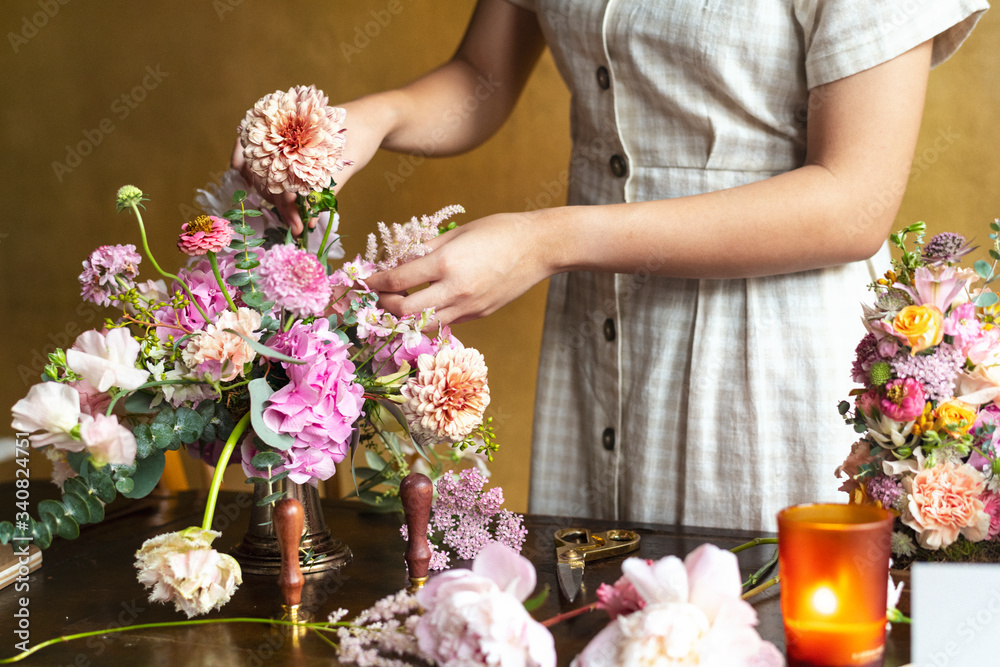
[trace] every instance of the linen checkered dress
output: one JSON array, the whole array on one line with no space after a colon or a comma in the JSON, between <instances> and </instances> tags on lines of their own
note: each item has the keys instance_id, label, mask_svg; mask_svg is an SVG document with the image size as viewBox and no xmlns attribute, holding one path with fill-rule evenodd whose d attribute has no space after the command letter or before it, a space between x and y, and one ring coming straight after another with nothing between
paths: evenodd
<instances>
[{"instance_id":1,"label":"linen checkered dress","mask_svg":"<svg viewBox=\"0 0 1000 667\"><path fill-rule=\"evenodd\" d=\"M833 474L855 439L835 408L849 394L852 353L863 334L860 304L870 298L865 286L887 269L887 251L867 262L773 277L721 280L673 279L653 275L668 262L669 248L651 247L641 269L632 275L576 272L553 277L548 296L535 417L530 502L531 512L757 530L776 528L775 512L792 503L843 499ZM569 204L621 203L695 195L758 181L802 165L810 89L880 64L934 37L933 64L941 63L957 49L988 5L982 0L510 0L536 12L558 68L572 92ZM864 228L884 204L875 201L858 219L842 221L846 235ZM755 232L732 222L731 243L735 247Z\"/></svg>"}]
</instances>

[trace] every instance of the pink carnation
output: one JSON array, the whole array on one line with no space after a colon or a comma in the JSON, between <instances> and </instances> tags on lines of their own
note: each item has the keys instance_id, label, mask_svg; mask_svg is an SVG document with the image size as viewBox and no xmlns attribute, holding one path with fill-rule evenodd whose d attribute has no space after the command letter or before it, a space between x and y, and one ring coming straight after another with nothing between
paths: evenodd
<instances>
[{"instance_id":1,"label":"pink carnation","mask_svg":"<svg viewBox=\"0 0 1000 667\"><path fill-rule=\"evenodd\" d=\"M984 504L981 498L984 482L983 474L966 464L957 465L947 461L930 468L921 469L915 476L906 478L902 484L909 495L908 504L902 518L903 523L913 529L917 534L920 545L931 550L937 550L948 546L957 540L960 533L973 542L982 540L987 536L990 525L990 517L984 510Z\"/></svg>"},{"instance_id":2,"label":"pink carnation","mask_svg":"<svg viewBox=\"0 0 1000 667\"><path fill-rule=\"evenodd\" d=\"M424 354L417 359L418 372L406 382L400 393L407 400L402 406L411 434L418 443L424 445L436 442L458 443L481 424L484 412L490 401L485 361L481 353L472 348L457 348L449 346L440 348L434 356Z\"/></svg>"},{"instance_id":3,"label":"pink carnation","mask_svg":"<svg viewBox=\"0 0 1000 667\"><path fill-rule=\"evenodd\" d=\"M227 220L215 216L201 215L192 221L183 225L177 244L180 251L191 256L203 255L209 252L218 253L229 245L233 233L232 228Z\"/></svg>"},{"instance_id":4,"label":"pink carnation","mask_svg":"<svg viewBox=\"0 0 1000 667\"><path fill-rule=\"evenodd\" d=\"M1000 533L1000 494L991 491L987 491L982 495L983 507L984 511L990 517L989 527L986 539L991 540L995 539Z\"/></svg>"},{"instance_id":5,"label":"pink carnation","mask_svg":"<svg viewBox=\"0 0 1000 667\"><path fill-rule=\"evenodd\" d=\"M297 86L285 92L277 91L262 98L247 113L240 127L241 142L244 149L244 155L259 190L273 193L290 192L305 196L314 190L319 191L331 186L334 174L348 164L343 160L346 110L328 106L328 98L314 86Z\"/></svg>"},{"instance_id":6,"label":"pink carnation","mask_svg":"<svg viewBox=\"0 0 1000 667\"><path fill-rule=\"evenodd\" d=\"M332 286L322 266L315 255L291 245L278 245L270 249L262 258L258 273L262 280L262 290L267 298L276 302L277 306L286 310L299 317L321 316L329 303L332 293Z\"/></svg>"},{"instance_id":7,"label":"pink carnation","mask_svg":"<svg viewBox=\"0 0 1000 667\"><path fill-rule=\"evenodd\" d=\"M893 380L886 385L884 397L879 401L879 407L882 413L891 419L901 422L907 422L915 419L923 413L926 400L925 392L921 383L912 378Z\"/></svg>"},{"instance_id":8,"label":"pink carnation","mask_svg":"<svg viewBox=\"0 0 1000 667\"><path fill-rule=\"evenodd\" d=\"M631 581L626 576L621 576L612 586L602 582L596 593L598 599L597 608L607 611L612 621L621 615L626 615L645 608L645 600L639 595ZM653 560L646 560L647 564L652 565Z\"/></svg>"},{"instance_id":9,"label":"pink carnation","mask_svg":"<svg viewBox=\"0 0 1000 667\"><path fill-rule=\"evenodd\" d=\"M182 352L182 358L185 365L200 375L207 372L216 379L231 381L243 374L245 365L255 359L256 353L243 337L257 341L261 334L256 331L261 326L261 314L251 309L241 306L236 314L228 310L221 314L216 323L208 325L204 331L192 337ZM242 337L226 330L238 332Z\"/></svg>"}]
</instances>

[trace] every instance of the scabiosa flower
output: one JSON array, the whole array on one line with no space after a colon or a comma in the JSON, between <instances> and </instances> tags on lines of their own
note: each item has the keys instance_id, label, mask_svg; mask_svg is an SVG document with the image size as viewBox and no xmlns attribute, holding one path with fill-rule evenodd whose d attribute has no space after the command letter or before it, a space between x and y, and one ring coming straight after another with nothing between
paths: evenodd
<instances>
[{"instance_id":1,"label":"scabiosa flower","mask_svg":"<svg viewBox=\"0 0 1000 667\"><path fill-rule=\"evenodd\" d=\"M924 247L922 255L925 262L951 264L956 263L963 257L976 249L970 245L962 235L950 232L935 234Z\"/></svg>"},{"instance_id":2,"label":"scabiosa flower","mask_svg":"<svg viewBox=\"0 0 1000 667\"><path fill-rule=\"evenodd\" d=\"M116 208L120 212L134 205L138 206L142 206L141 202L146 200L141 190L135 186L131 185L124 185L119 188L116 194Z\"/></svg>"},{"instance_id":3,"label":"scabiosa flower","mask_svg":"<svg viewBox=\"0 0 1000 667\"><path fill-rule=\"evenodd\" d=\"M886 386L884 396L880 401L879 408L883 414L896 421L905 422L915 419L923 413L926 400L922 385L912 378L891 380Z\"/></svg>"},{"instance_id":4,"label":"scabiosa flower","mask_svg":"<svg viewBox=\"0 0 1000 667\"><path fill-rule=\"evenodd\" d=\"M440 348L435 356L421 355L417 361L418 372L408 380L400 392L406 400L402 408L415 441L422 445L437 442L458 443L482 423L483 414L490 401L485 361L481 353L472 348L457 348L449 346Z\"/></svg>"},{"instance_id":5,"label":"scabiosa flower","mask_svg":"<svg viewBox=\"0 0 1000 667\"><path fill-rule=\"evenodd\" d=\"M321 316L330 301L332 293L332 286L320 262L313 254L292 245L279 245L271 248L263 257L257 271L262 280L261 286L265 296L279 306L299 317Z\"/></svg>"},{"instance_id":6,"label":"scabiosa flower","mask_svg":"<svg viewBox=\"0 0 1000 667\"><path fill-rule=\"evenodd\" d=\"M278 91L260 98L247 113L240 126L240 134L246 160L259 190L272 193L291 192L304 196L315 190L322 190L331 186L334 174L348 164L343 158L346 129L344 125L346 114L345 109L327 106L328 97L313 86L295 86L286 92Z\"/></svg>"},{"instance_id":7,"label":"scabiosa flower","mask_svg":"<svg viewBox=\"0 0 1000 667\"><path fill-rule=\"evenodd\" d=\"M233 232L228 220L214 216L202 215L189 222L184 224L177 243L179 250L187 255L194 256L204 255L208 252L217 253L226 248L231 241Z\"/></svg>"},{"instance_id":8,"label":"scabiosa flower","mask_svg":"<svg viewBox=\"0 0 1000 667\"><path fill-rule=\"evenodd\" d=\"M134 279L138 274L138 268L141 258L133 244L118 244L116 245L103 245L94 250L83 263L84 270L78 277L81 287L81 298L106 307L111 304L110 296L125 292L134 286Z\"/></svg>"},{"instance_id":9,"label":"scabiosa flower","mask_svg":"<svg viewBox=\"0 0 1000 667\"><path fill-rule=\"evenodd\" d=\"M217 609L224 605L242 582L241 569L236 560L211 548L211 544L221 533L196 527L191 527L181 531L163 534L145 541L136 554L135 566L139 570L138 579L150 592L149 602L173 602L177 611L184 611L189 618Z\"/></svg>"},{"instance_id":10,"label":"scabiosa flower","mask_svg":"<svg viewBox=\"0 0 1000 667\"><path fill-rule=\"evenodd\" d=\"M896 378L913 378L920 382L924 389L928 400L943 401L950 399L954 394L956 376L965 362L965 357L951 345L942 342L932 354L912 356L903 353L889 361Z\"/></svg>"}]
</instances>

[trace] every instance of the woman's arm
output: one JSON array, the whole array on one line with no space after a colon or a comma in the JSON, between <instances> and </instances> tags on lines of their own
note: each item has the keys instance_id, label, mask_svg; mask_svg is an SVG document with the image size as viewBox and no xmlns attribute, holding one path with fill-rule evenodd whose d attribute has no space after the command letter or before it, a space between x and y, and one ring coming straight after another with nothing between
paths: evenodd
<instances>
[{"instance_id":1,"label":"woman's arm","mask_svg":"<svg viewBox=\"0 0 1000 667\"><path fill-rule=\"evenodd\" d=\"M430 242L436 252L390 271L377 274L368 281L372 288L387 292L402 292L428 282L428 288L409 295L384 293L381 304L393 313L412 313L434 305L442 322L464 321L491 313L548 276L570 270L632 272L645 269L661 275L702 278L748 277L801 271L869 258L885 239L902 199L920 126L932 43L928 42L884 64L815 89L811 92L805 165L788 173L728 190L668 200L600 206L561 207L524 213L495 215L469 223Z\"/></svg>"},{"instance_id":2,"label":"woman's arm","mask_svg":"<svg viewBox=\"0 0 1000 667\"><path fill-rule=\"evenodd\" d=\"M374 94L340 105L347 110L345 159L354 162L336 175L338 192L352 175L368 163L379 148L428 156L451 155L472 149L490 137L508 117L544 47L544 41L535 14L502 0L479 0L463 40L451 60L428 74L399 89ZM296 236L302 231L302 223L294 204L295 195L288 195L274 202ZM233 166L245 170L241 147L238 141L232 159Z\"/></svg>"}]
</instances>

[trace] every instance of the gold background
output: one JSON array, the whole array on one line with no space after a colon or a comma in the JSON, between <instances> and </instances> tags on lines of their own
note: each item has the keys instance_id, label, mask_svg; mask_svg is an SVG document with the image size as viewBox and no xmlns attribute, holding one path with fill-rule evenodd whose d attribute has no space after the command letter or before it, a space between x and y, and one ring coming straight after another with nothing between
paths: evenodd
<instances>
[{"instance_id":1,"label":"gold background","mask_svg":"<svg viewBox=\"0 0 1000 667\"><path fill-rule=\"evenodd\" d=\"M76 278L89 251L101 244L140 243L134 218L114 212L114 193L121 184L134 183L150 196L145 219L157 260L169 270L182 263L174 245L180 225L188 219L195 191L223 173L243 113L262 95L299 84L317 84L335 103L409 81L448 58L459 41L474 4L473 0L358 0L351 2L224 0L86 2L82 0L5 0L0 63L2 154L0 168L5 213L0 218L0 356L0 405L9 406L26 394L54 345L68 347L79 332L98 325L107 312L81 303ZM342 190L341 229L349 256L363 250L365 236L379 220L396 223L456 202L468 209L464 221L494 212L562 203L568 154L568 94L547 54L532 78L513 117L490 142L465 156L423 160L382 153ZM924 218L934 231L959 231L986 243L986 223L999 215L996 109L1000 108L1000 71L995 46L1000 38L1000 17L989 12L957 57L932 73L927 109L915 166L898 225ZM545 286L539 286L488 319L455 327L460 340L483 351L491 368L492 414L502 446L493 466L494 481L504 487L510 509L526 510L532 408ZM142 279L153 276L146 259L140 266ZM43 469L42 457L32 457L32 465Z\"/></svg>"}]
</instances>

